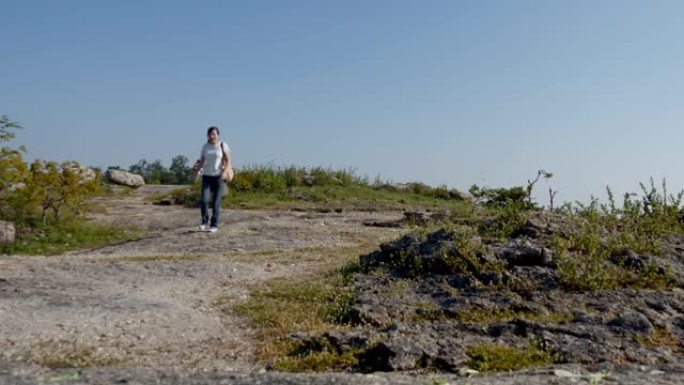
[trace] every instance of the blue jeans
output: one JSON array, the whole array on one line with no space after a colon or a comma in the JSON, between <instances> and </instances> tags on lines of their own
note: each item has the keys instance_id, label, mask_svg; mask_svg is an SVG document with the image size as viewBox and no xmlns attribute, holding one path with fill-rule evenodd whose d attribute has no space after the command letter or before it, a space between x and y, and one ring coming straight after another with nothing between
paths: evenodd
<instances>
[{"instance_id":1,"label":"blue jeans","mask_svg":"<svg viewBox=\"0 0 684 385\"><path fill-rule=\"evenodd\" d=\"M221 181L220 176L206 176L202 176L202 181L200 205L201 215L201 224L205 225L209 223L211 227L218 227L220 215L221 200L224 187L224 183ZM212 212L211 222L209 222L208 209L208 204L211 200Z\"/></svg>"}]
</instances>

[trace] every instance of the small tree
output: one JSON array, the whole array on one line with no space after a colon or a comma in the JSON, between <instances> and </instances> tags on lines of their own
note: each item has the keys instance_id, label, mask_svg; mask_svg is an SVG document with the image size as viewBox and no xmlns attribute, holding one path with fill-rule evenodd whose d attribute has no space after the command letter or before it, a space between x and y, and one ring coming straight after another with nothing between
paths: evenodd
<instances>
[{"instance_id":1,"label":"small tree","mask_svg":"<svg viewBox=\"0 0 684 385\"><path fill-rule=\"evenodd\" d=\"M4 145L0 150L0 191L9 188L11 183L21 183L25 176L25 168L22 155L26 150L24 146L20 146L18 150ZM16 136L14 131L23 128L18 123L11 121L8 117L4 115L0 117L0 142L10 142Z\"/></svg>"},{"instance_id":2,"label":"small tree","mask_svg":"<svg viewBox=\"0 0 684 385\"><path fill-rule=\"evenodd\" d=\"M76 214L80 213L80 205L84 199L96 191L98 187L97 179L86 180L85 169L75 162L65 162L58 166L56 162L36 160L31 164L28 190L31 195L31 200L40 207L40 222L46 226L48 219L48 213L52 211L54 223L58 223L62 218L63 211L67 210Z\"/></svg>"},{"instance_id":3,"label":"small tree","mask_svg":"<svg viewBox=\"0 0 684 385\"><path fill-rule=\"evenodd\" d=\"M173 158L169 170L173 177L173 183L178 184L187 184L191 183L191 168L188 163L189 163L188 158L182 155L178 155Z\"/></svg>"},{"instance_id":4,"label":"small tree","mask_svg":"<svg viewBox=\"0 0 684 385\"><path fill-rule=\"evenodd\" d=\"M173 158L169 169L168 170L159 159L149 163L146 159L142 159L135 164L129 167L129 172L135 173L141 175L148 184L187 184L192 183L191 167L189 166L187 157L180 154Z\"/></svg>"},{"instance_id":5,"label":"small tree","mask_svg":"<svg viewBox=\"0 0 684 385\"><path fill-rule=\"evenodd\" d=\"M0 218L13 221L22 220L25 212L27 210L26 203L22 198L21 191L25 185L27 174L27 167L23 160L23 154L27 151L22 145L17 149L7 146L3 146L0 150ZM12 121L5 115L0 117L0 142L6 143L11 141L15 135L15 131L21 129L21 125Z\"/></svg>"},{"instance_id":6,"label":"small tree","mask_svg":"<svg viewBox=\"0 0 684 385\"><path fill-rule=\"evenodd\" d=\"M549 179L553 176L553 174L544 170L538 170L538 172L536 177L533 181L528 180L528 184L526 188L527 202L530 207L532 206L532 194L534 186L540 179L540 178Z\"/></svg>"},{"instance_id":7,"label":"small tree","mask_svg":"<svg viewBox=\"0 0 684 385\"><path fill-rule=\"evenodd\" d=\"M128 171L142 176L144 177L148 164L147 160L143 159L142 159L135 164L130 166Z\"/></svg>"}]
</instances>

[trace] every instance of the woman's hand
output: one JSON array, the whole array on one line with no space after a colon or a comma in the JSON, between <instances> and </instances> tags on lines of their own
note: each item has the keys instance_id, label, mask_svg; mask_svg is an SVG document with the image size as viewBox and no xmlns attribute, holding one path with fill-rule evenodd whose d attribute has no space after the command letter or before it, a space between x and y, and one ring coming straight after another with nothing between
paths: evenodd
<instances>
[{"instance_id":1,"label":"woman's hand","mask_svg":"<svg viewBox=\"0 0 684 385\"><path fill-rule=\"evenodd\" d=\"M201 169L203 161L201 160L203 159L198 159L195 163L192 169L194 172L198 172Z\"/></svg>"}]
</instances>

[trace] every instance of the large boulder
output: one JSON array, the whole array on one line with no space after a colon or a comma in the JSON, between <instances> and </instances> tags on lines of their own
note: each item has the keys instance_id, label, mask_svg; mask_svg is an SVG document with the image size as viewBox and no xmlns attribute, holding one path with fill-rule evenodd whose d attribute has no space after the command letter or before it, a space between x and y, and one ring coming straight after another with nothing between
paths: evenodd
<instances>
[{"instance_id":1,"label":"large boulder","mask_svg":"<svg viewBox=\"0 0 684 385\"><path fill-rule=\"evenodd\" d=\"M120 170L112 169L107 169L107 176L110 181L117 184L133 187L137 187L141 186L145 184L144 179L141 175L135 174Z\"/></svg>"},{"instance_id":2,"label":"large boulder","mask_svg":"<svg viewBox=\"0 0 684 385\"><path fill-rule=\"evenodd\" d=\"M15 228L14 223L5 221L0 221L0 245L6 245L11 244L15 242Z\"/></svg>"}]
</instances>

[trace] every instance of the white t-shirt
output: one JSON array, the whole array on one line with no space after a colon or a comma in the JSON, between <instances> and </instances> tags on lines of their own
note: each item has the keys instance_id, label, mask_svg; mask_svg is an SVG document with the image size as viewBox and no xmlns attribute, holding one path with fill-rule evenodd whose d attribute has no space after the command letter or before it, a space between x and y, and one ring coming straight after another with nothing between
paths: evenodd
<instances>
[{"instance_id":1,"label":"white t-shirt","mask_svg":"<svg viewBox=\"0 0 684 385\"><path fill-rule=\"evenodd\" d=\"M223 153L219 147L219 143L223 144L223 149L228 156L230 156L230 150L228 144L222 141L216 144L205 143L202 148L201 155L204 159L203 169L202 174L208 176L220 176L222 172L222 163Z\"/></svg>"}]
</instances>

